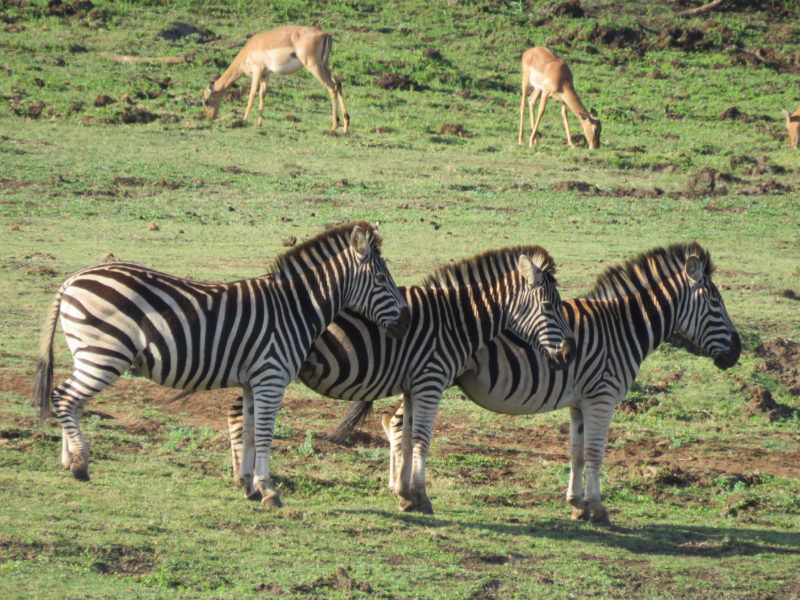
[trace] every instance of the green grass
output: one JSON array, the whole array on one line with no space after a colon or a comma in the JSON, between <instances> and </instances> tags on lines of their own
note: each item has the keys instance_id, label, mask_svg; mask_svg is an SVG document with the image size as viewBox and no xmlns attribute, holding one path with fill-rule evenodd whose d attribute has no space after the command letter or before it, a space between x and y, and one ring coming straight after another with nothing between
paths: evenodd
<instances>
[{"instance_id":1,"label":"green grass","mask_svg":"<svg viewBox=\"0 0 800 600\"><path fill-rule=\"evenodd\" d=\"M582 1L583 18L556 14L557 2L225 2L97 2L84 16L48 16L45 2L5 4L0 43L0 412L0 587L7 598L575 598L791 598L800 594L796 577L800 524L798 405L789 370L770 369L756 350L778 337L800 342L800 215L798 153L789 149L780 110L796 108L796 76L786 67L800 51L797 2L783 2L786 13L733 9L683 21L673 16L684 4ZM649 357L629 398L639 412L616 411L603 472L604 496L617 529L572 522L563 499L567 478L566 412L511 418L481 410L448 389L437 421L428 472L435 516L403 515L385 488L389 453L378 441L363 447L336 447L320 439L345 408L292 384L277 425L273 467L286 507L266 512L230 484L224 396L160 408L170 393L132 376L93 400L83 424L92 451L92 482L83 486L59 468L59 431L37 425L26 396L38 349L38 329L59 283L72 271L98 262L106 252L187 277L226 281L263 273L289 234L305 240L329 224L354 219L380 220L385 256L398 284L414 284L438 265L493 247L539 243L556 257L563 297L585 294L603 268L653 247L695 239L712 251L718 284L745 346L740 364L727 372L670 345ZM249 80L223 101L217 123L202 120L199 93L232 59L249 34L286 23L315 23L335 36L331 69L341 79L352 124L349 134L330 134L328 95L308 73L271 77L263 127L239 127ZM583 103L598 110L604 125L600 150L567 149L556 106L547 108L537 149L517 145L519 56L526 47L546 43L569 61ZM780 421L747 411L756 384L796 412ZM711 46L687 51L660 42L665 28L702 29ZM190 57L178 65L114 63L99 53ZM158 34L178 20L211 31L170 41ZM384 90L375 84L383 73L402 73L415 82L410 90ZM70 360L62 335L56 334L56 378L66 375ZM640 40L617 48L599 39L629 27ZM472 138L439 133L446 123L462 125ZM375 441L384 436L375 420L366 427ZM733 106L743 116L724 119Z\"/></svg>"}]
</instances>

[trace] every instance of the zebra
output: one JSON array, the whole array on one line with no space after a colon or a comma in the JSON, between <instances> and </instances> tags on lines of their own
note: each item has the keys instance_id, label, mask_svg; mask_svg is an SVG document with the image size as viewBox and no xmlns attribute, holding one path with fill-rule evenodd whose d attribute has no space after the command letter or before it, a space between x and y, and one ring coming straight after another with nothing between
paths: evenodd
<instances>
[{"instance_id":1,"label":"zebra","mask_svg":"<svg viewBox=\"0 0 800 600\"><path fill-rule=\"evenodd\" d=\"M540 246L518 246L484 253L441 268L425 279L422 285L400 288L410 310L409 331L403 339L391 339L371 323L351 311L343 311L314 343L299 373L300 380L318 393L338 399L370 401L402 393L408 400L409 414L413 414L413 429L404 448L414 458L403 463L405 471L397 470L400 510L432 513L432 506L425 489L425 463L435 416L444 390L452 385L467 359L502 330L512 330L557 368L565 366L571 358L573 345L563 314L555 277L555 262ZM242 417L241 403L236 401L228 413L235 474L240 468L242 435L246 436L247 422Z\"/></svg>"},{"instance_id":2,"label":"zebra","mask_svg":"<svg viewBox=\"0 0 800 600\"><path fill-rule=\"evenodd\" d=\"M388 336L403 336L408 326L408 307L380 255L380 237L371 225L361 222L337 226L293 248L276 259L266 275L228 283L199 283L126 262L115 262L87 268L70 276L58 290L42 332L40 357L34 383L34 406L38 403L41 421L47 416L50 401L62 428L62 464L78 480L88 480L88 448L78 424L87 400L118 379L129 368L161 385L184 390L203 390L242 386L248 415L256 420L254 435L244 441L254 469L240 475L249 491L258 490L266 505L281 506L281 501L270 480L269 459L275 419L287 384L294 380L311 344L342 309L353 309L386 330ZM59 316L75 368L69 378L53 390L53 337Z\"/></svg>"},{"instance_id":3,"label":"zebra","mask_svg":"<svg viewBox=\"0 0 800 600\"><path fill-rule=\"evenodd\" d=\"M601 500L599 476L613 410L629 391L645 358L670 336L676 334L712 357L717 368L727 369L737 364L741 351L740 338L726 310L721 295L711 279L714 268L708 251L695 242L652 249L607 270L600 275L588 296L563 302L566 318L577 344L575 359L566 369L558 371L549 367L536 350L513 332L505 331L478 350L469 360L455 382L470 400L491 411L511 415L534 414L566 407L570 408L571 469L566 498L573 509L571 517L610 526L608 512ZM384 417L383 425L393 449L400 445L403 432L403 410L402 406ZM339 435L344 437L362 421L369 409L368 403L353 403L340 427ZM585 495L583 488L584 468L586 488Z\"/></svg>"}]
</instances>

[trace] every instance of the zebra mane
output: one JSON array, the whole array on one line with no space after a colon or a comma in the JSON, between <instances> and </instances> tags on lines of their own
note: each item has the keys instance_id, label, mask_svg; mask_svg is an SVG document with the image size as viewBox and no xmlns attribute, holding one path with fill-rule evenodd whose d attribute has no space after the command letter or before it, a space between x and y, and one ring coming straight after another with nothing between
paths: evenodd
<instances>
[{"instance_id":1,"label":"zebra mane","mask_svg":"<svg viewBox=\"0 0 800 600\"><path fill-rule=\"evenodd\" d=\"M711 276L715 268L711 260L710 253L696 242L675 244L666 248L660 247L642 253L620 264L608 267L597 279L593 288L589 294L590 298L602 299L615 298L626 295L631 291L651 287L650 281L658 282L666 279L677 271L682 270L689 256L696 256L703 263L705 276ZM641 272L649 273L648 281L642 281Z\"/></svg>"},{"instance_id":2,"label":"zebra mane","mask_svg":"<svg viewBox=\"0 0 800 600\"><path fill-rule=\"evenodd\" d=\"M441 287L460 286L475 280L474 275L475 271L488 274L492 279L516 269L520 255L527 255L536 266L543 271L550 282L556 283L555 276L556 269L554 261L544 248L532 244L531 246L518 246L486 251L477 255L440 267L431 274L424 278L422 285L429 287Z\"/></svg>"},{"instance_id":3,"label":"zebra mane","mask_svg":"<svg viewBox=\"0 0 800 600\"><path fill-rule=\"evenodd\" d=\"M275 258L270 265L266 276L274 276L288 272L287 267L295 258L305 254L321 254L313 251L320 249L322 255L328 255L331 242L339 249L348 247L350 243L350 236L353 230L357 226L364 230L371 245L375 248L380 248L382 240L374 226L364 221L357 221L332 227L301 243Z\"/></svg>"}]
</instances>

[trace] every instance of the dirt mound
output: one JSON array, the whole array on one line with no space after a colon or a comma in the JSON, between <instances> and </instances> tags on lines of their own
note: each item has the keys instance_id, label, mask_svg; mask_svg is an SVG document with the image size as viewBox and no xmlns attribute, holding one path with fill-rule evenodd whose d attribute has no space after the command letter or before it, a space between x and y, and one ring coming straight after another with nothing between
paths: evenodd
<instances>
[{"instance_id":1,"label":"dirt mound","mask_svg":"<svg viewBox=\"0 0 800 600\"><path fill-rule=\"evenodd\" d=\"M761 385L757 385L752 388L750 398L746 410L747 416L753 416L759 414L764 414L771 421L790 418L799 412L792 407L776 402L769 391Z\"/></svg>"},{"instance_id":2,"label":"dirt mound","mask_svg":"<svg viewBox=\"0 0 800 600\"><path fill-rule=\"evenodd\" d=\"M452 135L460 137L470 138L474 137L474 134L468 131L463 125L456 123L444 123L439 129L437 133L439 134Z\"/></svg>"},{"instance_id":3,"label":"dirt mound","mask_svg":"<svg viewBox=\"0 0 800 600\"><path fill-rule=\"evenodd\" d=\"M684 51L697 51L706 50L712 47L713 43L707 38L704 31L696 28L690 27L685 28L678 25L671 25L661 30L655 43L655 47L676 49Z\"/></svg>"},{"instance_id":4,"label":"dirt mound","mask_svg":"<svg viewBox=\"0 0 800 600\"><path fill-rule=\"evenodd\" d=\"M219 39L219 36L207 29L199 27L183 22L173 22L169 28L159 31L156 36L170 41L174 41L191 36L195 36L198 43L204 44Z\"/></svg>"},{"instance_id":5,"label":"dirt mound","mask_svg":"<svg viewBox=\"0 0 800 600\"><path fill-rule=\"evenodd\" d=\"M403 73L385 73L376 81L375 85L381 89L390 90L402 90L421 89L422 86L408 75Z\"/></svg>"},{"instance_id":6,"label":"dirt mound","mask_svg":"<svg viewBox=\"0 0 800 600\"><path fill-rule=\"evenodd\" d=\"M790 394L794 396L800 395L800 373L797 368L800 363L800 344L784 338L777 338L763 342L754 353L765 360L755 367L758 372L770 374L786 385Z\"/></svg>"}]
</instances>

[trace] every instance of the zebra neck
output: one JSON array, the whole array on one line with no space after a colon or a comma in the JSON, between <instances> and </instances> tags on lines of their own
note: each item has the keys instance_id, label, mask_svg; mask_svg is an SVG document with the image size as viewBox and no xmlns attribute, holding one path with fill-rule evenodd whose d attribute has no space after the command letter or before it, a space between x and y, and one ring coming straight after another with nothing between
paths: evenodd
<instances>
[{"instance_id":1,"label":"zebra neck","mask_svg":"<svg viewBox=\"0 0 800 600\"><path fill-rule=\"evenodd\" d=\"M609 328L613 330L613 336L630 351L630 356L639 364L660 346L665 339L675 332L678 316L682 308L686 294L684 288L673 281L659 284L646 289L641 289L624 296L590 301L600 303L597 318L606 321Z\"/></svg>"},{"instance_id":2,"label":"zebra neck","mask_svg":"<svg viewBox=\"0 0 800 600\"><path fill-rule=\"evenodd\" d=\"M494 293L484 288L477 286L467 286L458 288L448 288L442 290L440 305L450 331L450 335L459 340L459 346L465 351L466 356L470 355L499 334L505 326L505 314L501 308L501 303L494 298Z\"/></svg>"},{"instance_id":3,"label":"zebra neck","mask_svg":"<svg viewBox=\"0 0 800 600\"><path fill-rule=\"evenodd\" d=\"M310 345L326 328L344 307L344 299L349 280L345 273L338 282L328 281L327 269L321 266L316 269L289 277L278 278L276 282L282 290L283 308L287 320L294 321L296 334L302 344Z\"/></svg>"}]
</instances>

